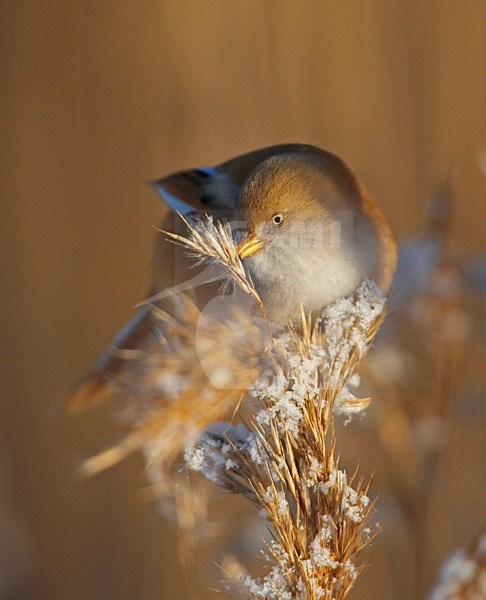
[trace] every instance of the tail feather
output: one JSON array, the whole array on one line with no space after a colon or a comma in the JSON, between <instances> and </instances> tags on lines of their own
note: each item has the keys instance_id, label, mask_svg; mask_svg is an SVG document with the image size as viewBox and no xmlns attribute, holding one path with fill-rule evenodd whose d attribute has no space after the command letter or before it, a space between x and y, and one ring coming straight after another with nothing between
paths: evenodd
<instances>
[{"instance_id":1,"label":"tail feather","mask_svg":"<svg viewBox=\"0 0 486 600\"><path fill-rule=\"evenodd\" d=\"M126 362L120 355L119 350L134 350L146 348L149 340L153 341L152 330L151 308L148 304L141 308L111 340L93 366L68 398L66 406L67 413L78 413L88 408L102 404L111 398L117 389L116 382L126 367Z\"/></svg>"}]
</instances>

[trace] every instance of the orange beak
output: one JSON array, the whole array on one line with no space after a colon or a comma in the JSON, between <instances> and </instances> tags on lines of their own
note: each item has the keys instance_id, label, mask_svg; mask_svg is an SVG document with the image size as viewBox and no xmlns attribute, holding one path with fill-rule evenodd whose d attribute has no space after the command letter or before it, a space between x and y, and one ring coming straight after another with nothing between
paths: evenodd
<instances>
[{"instance_id":1,"label":"orange beak","mask_svg":"<svg viewBox=\"0 0 486 600\"><path fill-rule=\"evenodd\" d=\"M237 247L237 252L240 259L244 259L252 255L261 249L262 249L265 243L253 235L248 235L240 241Z\"/></svg>"}]
</instances>

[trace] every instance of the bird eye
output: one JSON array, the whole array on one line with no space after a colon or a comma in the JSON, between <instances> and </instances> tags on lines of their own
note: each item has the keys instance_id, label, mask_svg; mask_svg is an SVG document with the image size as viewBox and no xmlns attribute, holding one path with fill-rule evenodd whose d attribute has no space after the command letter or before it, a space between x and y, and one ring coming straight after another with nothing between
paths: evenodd
<instances>
[{"instance_id":1,"label":"bird eye","mask_svg":"<svg viewBox=\"0 0 486 600\"><path fill-rule=\"evenodd\" d=\"M283 215L281 214L275 214L272 219L273 223L276 225L280 225L283 221Z\"/></svg>"}]
</instances>

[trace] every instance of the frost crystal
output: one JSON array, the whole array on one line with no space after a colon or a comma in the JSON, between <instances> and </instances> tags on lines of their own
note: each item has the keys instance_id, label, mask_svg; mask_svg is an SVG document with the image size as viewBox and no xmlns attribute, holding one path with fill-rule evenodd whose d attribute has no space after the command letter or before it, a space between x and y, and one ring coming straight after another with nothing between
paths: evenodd
<instances>
[{"instance_id":1,"label":"frost crystal","mask_svg":"<svg viewBox=\"0 0 486 600\"><path fill-rule=\"evenodd\" d=\"M486 534L482 534L477 541L474 549L468 552L464 549L459 549L453 552L446 560L440 572L438 580L430 594L427 600L458 600L467 598L473 600L486 597Z\"/></svg>"},{"instance_id":2,"label":"frost crystal","mask_svg":"<svg viewBox=\"0 0 486 600\"><path fill-rule=\"evenodd\" d=\"M323 526L314 539L310 544L310 560L312 567L329 567L333 569L337 568L340 563L334 558L328 545L329 542L332 536L332 530L330 524L323 518Z\"/></svg>"}]
</instances>

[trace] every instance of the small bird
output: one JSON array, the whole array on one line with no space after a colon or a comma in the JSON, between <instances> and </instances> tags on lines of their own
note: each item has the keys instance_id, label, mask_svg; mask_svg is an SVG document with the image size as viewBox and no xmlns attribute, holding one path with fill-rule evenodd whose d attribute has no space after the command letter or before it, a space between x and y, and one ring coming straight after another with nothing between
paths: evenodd
<instances>
[{"instance_id":1,"label":"small bird","mask_svg":"<svg viewBox=\"0 0 486 600\"><path fill-rule=\"evenodd\" d=\"M190 221L210 214L213 218L233 221L239 257L246 263L271 320L280 325L293 319L300 304L308 311L319 311L337 299L353 292L365 278L372 278L385 295L390 291L397 260L396 244L389 225L375 201L365 190L343 160L334 154L310 145L286 144L261 149L238 157L215 167L193 169L179 172L153 182L153 186L171 210L162 222L162 229L187 236L186 225L177 212ZM110 343L73 396L70 403L73 409L81 408L112 393L119 373L126 367L114 349L147 349L156 339L151 307L146 303ZM154 284L150 294L154 302L160 302L174 290L189 293L201 309L217 292L218 287L208 282L203 268L192 272L193 262L179 247L169 243L162 235L157 235L154 256Z\"/></svg>"}]
</instances>

